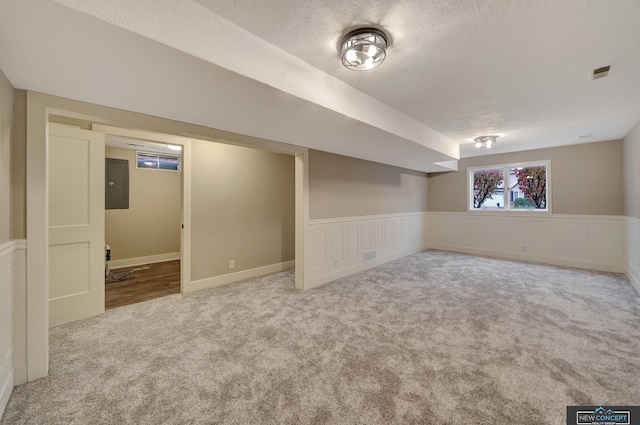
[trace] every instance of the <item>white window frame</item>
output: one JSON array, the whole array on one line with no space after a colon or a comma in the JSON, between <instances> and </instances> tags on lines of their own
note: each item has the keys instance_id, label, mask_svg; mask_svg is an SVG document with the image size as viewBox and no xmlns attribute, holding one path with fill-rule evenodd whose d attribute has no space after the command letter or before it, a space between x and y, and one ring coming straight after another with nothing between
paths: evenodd
<instances>
[{"instance_id":1,"label":"white window frame","mask_svg":"<svg viewBox=\"0 0 640 425\"><path fill-rule=\"evenodd\" d=\"M545 213L550 214L552 210L551 202L552 198L551 160L535 161L512 163L471 167L467 167L467 205L468 211L493 213L498 212L507 212L511 213L518 212L528 212ZM546 169L546 208L542 209L532 208L511 208L509 196L510 178L508 169L520 167L533 167L535 166L544 166ZM504 181L503 179L504 195L504 207L499 209L477 208L474 207L474 195L473 191L474 185L474 172L481 170L492 170L495 169L503 169Z\"/></svg>"},{"instance_id":2,"label":"white window frame","mask_svg":"<svg viewBox=\"0 0 640 425\"><path fill-rule=\"evenodd\" d=\"M136 150L136 168L142 170L162 171L177 172L181 172L182 166L182 159L181 155L177 154L162 153L145 151L141 150ZM143 155L151 157L156 157L158 168L141 167L138 165L139 155ZM176 170L163 168L159 168L160 160L159 162L159 157L174 158L178 160L178 169Z\"/></svg>"}]
</instances>

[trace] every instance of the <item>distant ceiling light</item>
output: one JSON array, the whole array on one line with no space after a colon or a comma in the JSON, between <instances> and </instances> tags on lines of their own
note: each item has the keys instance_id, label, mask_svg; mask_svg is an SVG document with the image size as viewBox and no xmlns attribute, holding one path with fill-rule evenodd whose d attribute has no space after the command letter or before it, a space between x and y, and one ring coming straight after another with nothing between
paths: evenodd
<instances>
[{"instance_id":1,"label":"distant ceiling light","mask_svg":"<svg viewBox=\"0 0 640 425\"><path fill-rule=\"evenodd\" d=\"M387 38L385 34L380 30L373 28L362 28L350 32L343 37L340 52L343 65L347 68L353 70L360 71L373 69L379 66L386 58Z\"/></svg>"},{"instance_id":2,"label":"distant ceiling light","mask_svg":"<svg viewBox=\"0 0 640 425\"><path fill-rule=\"evenodd\" d=\"M177 151L181 151L182 150L182 146L176 145L172 145L168 144L167 147L168 148L171 150Z\"/></svg>"},{"instance_id":3,"label":"distant ceiling light","mask_svg":"<svg viewBox=\"0 0 640 425\"><path fill-rule=\"evenodd\" d=\"M488 149L489 149L494 145L495 145L499 136L495 135L489 135L487 136L481 136L474 139L475 144L476 148L480 148L484 147Z\"/></svg>"}]
</instances>

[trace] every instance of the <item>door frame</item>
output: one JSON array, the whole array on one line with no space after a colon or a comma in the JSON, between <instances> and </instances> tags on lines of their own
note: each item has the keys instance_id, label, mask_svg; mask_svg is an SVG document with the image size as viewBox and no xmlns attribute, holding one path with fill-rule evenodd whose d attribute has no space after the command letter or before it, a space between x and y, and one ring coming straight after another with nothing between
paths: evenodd
<instances>
[{"instance_id":1,"label":"door frame","mask_svg":"<svg viewBox=\"0 0 640 425\"><path fill-rule=\"evenodd\" d=\"M80 119L99 125L127 128L144 129L149 132L230 144L291 155L295 157L295 287L299 290L304 290L309 271L304 264L310 257L309 238L305 237L309 229L309 195L308 148L282 143L142 114L31 91L26 91L26 213L27 235L26 306L15 306L27 310L16 313L26 315L26 359L14 359L25 363L28 382L47 376L49 367L48 242L48 185L47 176L48 124L50 114ZM190 263L181 274L181 286L190 281ZM190 179L187 187L183 186L184 205L191 196ZM190 243L183 239L182 256L190 254ZM185 229L190 229L190 214L184 217Z\"/></svg>"},{"instance_id":2,"label":"door frame","mask_svg":"<svg viewBox=\"0 0 640 425\"><path fill-rule=\"evenodd\" d=\"M181 199L182 205L180 241L180 293L185 292L185 283L191 281L191 272L190 267L185 266L191 263L191 216L191 139L162 133L158 133L99 124L92 124L92 130L104 134L143 140L153 142L169 144L182 146L182 163L181 167L182 175L182 194Z\"/></svg>"}]
</instances>

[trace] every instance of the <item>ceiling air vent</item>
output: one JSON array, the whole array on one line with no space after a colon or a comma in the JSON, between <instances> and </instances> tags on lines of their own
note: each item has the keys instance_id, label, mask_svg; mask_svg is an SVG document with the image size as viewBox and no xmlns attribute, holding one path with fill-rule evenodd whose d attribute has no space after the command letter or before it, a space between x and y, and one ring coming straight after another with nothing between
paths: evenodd
<instances>
[{"instance_id":1,"label":"ceiling air vent","mask_svg":"<svg viewBox=\"0 0 640 425\"><path fill-rule=\"evenodd\" d=\"M605 66L593 69L591 77L594 80L600 79L609 76L610 71L611 67L610 65L606 66Z\"/></svg>"}]
</instances>

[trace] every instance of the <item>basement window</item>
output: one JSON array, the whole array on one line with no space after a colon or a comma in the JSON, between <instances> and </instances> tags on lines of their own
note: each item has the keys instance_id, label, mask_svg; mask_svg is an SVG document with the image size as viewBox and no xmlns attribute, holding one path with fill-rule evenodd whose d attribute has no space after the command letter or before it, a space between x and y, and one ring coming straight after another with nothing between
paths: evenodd
<instances>
[{"instance_id":1,"label":"basement window","mask_svg":"<svg viewBox=\"0 0 640 425\"><path fill-rule=\"evenodd\" d=\"M550 211L550 191L551 187L550 168L550 161L545 161L511 164L504 164L486 167L468 167L468 183L469 211Z\"/></svg>"},{"instance_id":2,"label":"basement window","mask_svg":"<svg viewBox=\"0 0 640 425\"><path fill-rule=\"evenodd\" d=\"M159 170L180 171L181 167L181 157L177 155L164 154L136 151L136 163L138 169L152 169Z\"/></svg>"}]
</instances>

